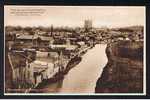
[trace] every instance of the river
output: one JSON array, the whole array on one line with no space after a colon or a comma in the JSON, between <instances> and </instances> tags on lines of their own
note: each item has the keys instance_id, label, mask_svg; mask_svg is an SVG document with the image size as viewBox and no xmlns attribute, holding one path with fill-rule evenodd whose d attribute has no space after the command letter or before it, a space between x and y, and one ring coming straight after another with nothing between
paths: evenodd
<instances>
[{"instance_id":1,"label":"river","mask_svg":"<svg viewBox=\"0 0 150 100\"><path fill-rule=\"evenodd\" d=\"M107 44L97 44L96 46L91 49L88 50L82 57L82 61L77 65L73 68L71 69L67 75L65 75L64 79L56 83L51 84L47 85L42 88L43 92L48 93L94 93L95 91L95 89L96 83L102 72L104 67L105 66L107 62L107 58L105 53L106 45Z\"/></svg>"}]
</instances>

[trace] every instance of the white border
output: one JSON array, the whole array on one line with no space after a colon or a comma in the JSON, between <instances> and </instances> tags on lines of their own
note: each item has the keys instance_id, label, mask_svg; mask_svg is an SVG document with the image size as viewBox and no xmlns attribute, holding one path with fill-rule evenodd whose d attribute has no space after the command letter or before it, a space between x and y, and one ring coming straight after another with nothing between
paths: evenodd
<instances>
[{"instance_id":1,"label":"white border","mask_svg":"<svg viewBox=\"0 0 150 100\"><path fill-rule=\"evenodd\" d=\"M53 96L57 95L55 96L62 95L67 95L65 96L70 95L76 95L76 96L80 95L91 96L89 95L94 96L98 96L105 95L103 96L107 95L105 96L110 95L116 96L123 95L128 95L126 96L133 95L138 95L136 96L146 95L146 6L138 6L140 7L144 7L144 13L145 11L144 18L144 60L143 65L144 63L143 78L144 76L143 81L143 93L5 93L5 73L4 76L4 95L13 95L17 96L22 95L22 96L27 95L27 96L36 95L42 95L42 96L46 95L44 96L49 95L55 95ZM5 72L5 19L4 21L4 74ZM5 6L22 6L20 5L4 5L4 10L5 8ZM81 7L79 6L62 6L65 7ZM117 7L129 7L127 6L114 6ZM105 7L115 7L113 6L102 6ZM139 7L137 6L128 6L131 7ZM4 12L4 20L5 18L5 10ZM61 7L59 6L51 6L54 7ZM91 7L99 7L97 6L90 6ZM43 7L45 6L41 6L39 7ZM88 7L88 6L84 6L84 7Z\"/></svg>"}]
</instances>

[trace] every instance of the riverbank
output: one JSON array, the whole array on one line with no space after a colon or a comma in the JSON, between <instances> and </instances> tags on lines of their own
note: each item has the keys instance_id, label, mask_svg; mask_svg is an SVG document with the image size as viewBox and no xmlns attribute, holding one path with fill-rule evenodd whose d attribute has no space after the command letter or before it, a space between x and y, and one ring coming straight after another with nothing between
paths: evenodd
<instances>
[{"instance_id":1,"label":"riverbank","mask_svg":"<svg viewBox=\"0 0 150 100\"><path fill-rule=\"evenodd\" d=\"M70 67L68 72L64 76L64 78L55 82L49 83L51 82L46 83L46 85L43 85L43 86L33 90L37 92L35 93L94 93L95 91L96 82L99 76L100 71L100 69L102 73L103 66L105 66L107 62L107 58L105 53L106 45L107 44L97 44L92 48L88 50L87 51L86 53L82 55L82 59L79 63L74 66ZM100 65L101 67L98 66ZM70 64L72 64L71 62Z\"/></svg>"},{"instance_id":2,"label":"riverbank","mask_svg":"<svg viewBox=\"0 0 150 100\"><path fill-rule=\"evenodd\" d=\"M101 73L103 68L106 64L107 62L107 58L105 52L106 46L108 45L104 44L96 44L93 48L88 50L82 57L82 61L75 67L71 69L67 75L65 77L63 81L62 86L59 92L60 93L94 93L95 91L96 82L99 77L99 73ZM101 67L98 66L100 65Z\"/></svg>"},{"instance_id":3,"label":"riverbank","mask_svg":"<svg viewBox=\"0 0 150 100\"><path fill-rule=\"evenodd\" d=\"M104 68L102 74L98 80L97 81L95 91L97 93L142 93L143 91L143 42L139 41L135 42L127 41L122 41L118 42L115 42L108 45L106 49L106 53L108 58L108 62L106 66Z\"/></svg>"},{"instance_id":4,"label":"riverbank","mask_svg":"<svg viewBox=\"0 0 150 100\"><path fill-rule=\"evenodd\" d=\"M81 62L82 58L81 56L85 54L86 53L88 49L87 47L87 50L86 50L82 52L81 53L81 54L76 56L71 59L70 60L64 70L60 70L62 71L56 73L52 78L44 80L35 87L28 92L32 93L36 93L43 92L43 90L41 88L45 87L45 85L53 84L58 82L64 79L64 76L73 68L78 64ZM39 88L39 92L38 90Z\"/></svg>"}]
</instances>

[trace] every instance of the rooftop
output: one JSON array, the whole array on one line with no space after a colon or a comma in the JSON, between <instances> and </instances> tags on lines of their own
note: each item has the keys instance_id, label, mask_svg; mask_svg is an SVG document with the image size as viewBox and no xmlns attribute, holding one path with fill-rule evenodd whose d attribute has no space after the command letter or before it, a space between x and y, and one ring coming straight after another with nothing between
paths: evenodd
<instances>
[{"instance_id":1,"label":"rooftop","mask_svg":"<svg viewBox=\"0 0 150 100\"><path fill-rule=\"evenodd\" d=\"M33 71L36 72L40 72L47 69L49 67L53 67L55 65L52 63L48 63L43 61L35 60L34 62L30 63L30 67L31 65L33 67Z\"/></svg>"},{"instance_id":2,"label":"rooftop","mask_svg":"<svg viewBox=\"0 0 150 100\"><path fill-rule=\"evenodd\" d=\"M16 38L19 39L37 39L39 37L36 35L20 35Z\"/></svg>"}]
</instances>

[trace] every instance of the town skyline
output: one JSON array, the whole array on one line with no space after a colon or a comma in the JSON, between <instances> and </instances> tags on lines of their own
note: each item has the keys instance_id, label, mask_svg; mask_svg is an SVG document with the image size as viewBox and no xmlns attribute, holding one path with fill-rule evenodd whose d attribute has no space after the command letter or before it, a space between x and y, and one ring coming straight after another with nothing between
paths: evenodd
<instances>
[{"instance_id":1,"label":"town skyline","mask_svg":"<svg viewBox=\"0 0 150 100\"><path fill-rule=\"evenodd\" d=\"M125 7L118 6L120 7L102 6L98 7L98 6L73 6L39 6L5 6L4 9L5 14L4 25L7 26L20 26L24 27L28 26L33 27L43 26L44 27L48 27L52 25L55 27L66 27L64 26L73 27L84 27L84 21L87 20L92 20L92 26L97 28L102 27L111 27L109 28L118 27L125 27L129 26L140 25L144 26L145 24L145 7L139 7L133 6L129 7L123 6ZM41 9L42 13L39 15L29 16L31 15L25 16L27 15L22 15L18 16L11 12L12 9L37 9Z\"/></svg>"}]
</instances>

